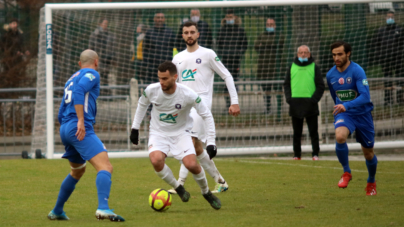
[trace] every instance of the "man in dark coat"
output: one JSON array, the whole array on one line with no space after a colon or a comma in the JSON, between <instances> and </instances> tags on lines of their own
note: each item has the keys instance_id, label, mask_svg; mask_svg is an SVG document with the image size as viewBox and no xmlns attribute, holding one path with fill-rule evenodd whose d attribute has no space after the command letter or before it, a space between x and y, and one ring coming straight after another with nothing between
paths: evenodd
<instances>
[{"instance_id":1,"label":"man in dark coat","mask_svg":"<svg viewBox=\"0 0 404 227\"><path fill-rule=\"evenodd\" d=\"M313 160L318 160L319 150L318 119L319 111L318 104L324 92L324 87L325 87L320 68L314 61L311 55L309 47L305 45L303 45L298 48L297 56L291 66L287 71L284 84L284 88L286 100L290 107L289 113L292 118L293 132L294 130L293 139L294 160L301 160L301 140L304 117L306 120L311 138L312 148L313 149L312 156Z\"/></svg>"},{"instance_id":2,"label":"man in dark coat","mask_svg":"<svg viewBox=\"0 0 404 227\"><path fill-rule=\"evenodd\" d=\"M143 54L144 62L146 66L147 70L147 75L145 79L145 83L148 84L155 82L158 82L157 73L159 64L165 61L171 61L173 54L173 47L174 35L173 31L169 28L165 26L165 15L162 13L156 13L154 17L154 27L149 29L146 33L143 43Z\"/></svg>"},{"instance_id":3,"label":"man in dark coat","mask_svg":"<svg viewBox=\"0 0 404 227\"><path fill-rule=\"evenodd\" d=\"M207 48L212 49L212 34L208 23L200 19L201 15L200 14L200 10L198 9L192 9L190 13L190 19L197 24L200 35L198 39L198 43L199 45ZM186 44L182 36L183 26L183 24L181 24L176 37L175 44L175 48L177 48L178 53L186 48Z\"/></svg>"},{"instance_id":4,"label":"man in dark coat","mask_svg":"<svg viewBox=\"0 0 404 227\"><path fill-rule=\"evenodd\" d=\"M24 45L24 41L22 33L18 28L18 21L14 18L8 25L6 31L1 38L0 43L1 62L3 67L2 78L2 85L8 87L15 87L19 86L19 81L24 80L25 74L25 68L27 61L23 60L30 55L29 51L25 49Z\"/></svg>"},{"instance_id":5,"label":"man in dark coat","mask_svg":"<svg viewBox=\"0 0 404 227\"><path fill-rule=\"evenodd\" d=\"M257 53L259 53L257 72L257 80L263 81L268 80L277 80L277 68L280 68L276 64L277 57L281 59L284 43L284 36L280 32L276 31L276 23L274 19L268 18L266 22L266 31L259 35L255 42L254 47ZM266 97L266 108L268 114L270 112L271 104L271 96L267 94ZM273 84L261 84L262 88L265 93L270 92Z\"/></svg>"},{"instance_id":6,"label":"man in dark coat","mask_svg":"<svg viewBox=\"0 0 404 227\"><path fill-rule=\"evenodd\" d=\"M220 56L222 62L230 72L235 80L233 81L238 81L241 61L246 51L248 46L248 42L246 34L244 30L241 26L241 18L235 16L233 10L228 10L225 18L221 22L221 27L218 33L217 40L218 55ZM230 98L226 96L226 102L228 108L230 105ZM228 93L226 86L224 93Z\"/></svg>"},{"instance_id":7,"label":"man in dark coat","mask_svg":"<svg viewBox=\"0 0 404 227\"><path fill-rule=\"evenodd\" d=\"M382 69L385 78L389 78L398 77L403 77L403 57L404 39L403 28L395 23L394 16L394 12L388 11L386 19L386 25L380 27L375 34L373 41L373 45L376 50L374 55L378 58L373 60L381 64ZM392 90L393 82L387 80L384 84L385 88L385 92L384 103L386 105L393 103L392 96ZM402 89L397 91L397 103L404 103L403 91ZM397 83L398 86L404 86L404 81L402 81Z\"/></svg>"}]
</instances>

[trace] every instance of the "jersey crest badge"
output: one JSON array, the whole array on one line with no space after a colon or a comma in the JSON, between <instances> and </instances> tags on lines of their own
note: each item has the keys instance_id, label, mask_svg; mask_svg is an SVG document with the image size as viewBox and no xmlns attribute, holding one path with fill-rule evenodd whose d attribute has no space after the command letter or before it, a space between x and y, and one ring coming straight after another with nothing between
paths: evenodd
<instances>
[{"instance_id":1,"label":"jersey crest badge","mask_svg":"<svg viewBox=\"0 0 404 227\"><path fill-rule=\"evenodd\" d=\"M344 78L339 78L339 81L338 79L339 84L343 85L344 83Z\"/></svg>"},{"instance_id":2,"label":"jersey crest badge","mask_svg":"<svg viewBox=\"0 0 404 227\"><path fill-rule=\"evenodd\" d=\"M176 104L175 107L177 109L181 109L181 104Z\"/></svg>"},{"instance_id":3,"label":"jersey crest badge","mask_svg":"<svg viewBox=\"0 0 404 227\"><path fill-rule=\"evenodd\" d=\"M86 73L85 76L86 77L90 79L90 81L92 81L96 78L95 77L94 75L90 73Z\"/></svg>"},{"instance_id":4,"label":"jersey crest badge","mask_svg":"<svg viewBox=\"0 0 404 227\"><path fill-rule=\"evenodd\" d=\"M199 57L197 60L196 58L196 63L199 64L201 64L202 61Z\"/></svg>"},{"instance_id":5,"label":"jersey crest badge","mask_svg":"<svg viewBox=\"0 0 404 227\"><path fill-rule=\"evenodd\" d=\"M347 84L351 84L352 82L352 78L350 77L349 76L346 80Z\"/></svg>"}]
</instances>

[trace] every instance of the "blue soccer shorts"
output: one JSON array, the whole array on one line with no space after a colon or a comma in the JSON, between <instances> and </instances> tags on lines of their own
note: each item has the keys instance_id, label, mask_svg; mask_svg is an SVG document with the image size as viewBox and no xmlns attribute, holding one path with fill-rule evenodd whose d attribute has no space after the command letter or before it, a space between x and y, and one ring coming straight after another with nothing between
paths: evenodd
<instances>
[{"instance_id":1,"label":"blue soccer shorts","mask_svg":"<svg viewBox=\"0 0 404 227\"><path fill-rule=\"evenodd\" d=\"M104 145L95 133L92 127L86 126L86 134L83 140L81 141L78 140L76 135L77 129L77 121L71 121L62 125L60 129L60 134L62 142L65 147L65 152L62 157L67 159L71 162L75 163L82 164L89 160L98 154L102 152L107 150Z\"/></svg>"},{"instance_id":2,"label":"blue soccer shorts","mask_svg":"<svg viewBox=\"0 0 404 227\"><path fill-rule=\"evenodd\" d=\"M370 111L360 115L352 115L345 113L341 113L335 116L334 117L334 125L336 130L339 127L347 127L351 135L355 130L356 134L356 141L360 143L363 147L368 148L373 148L374 144L374 135L375 137L373 118Z\"/></svg>"}]
</instances>

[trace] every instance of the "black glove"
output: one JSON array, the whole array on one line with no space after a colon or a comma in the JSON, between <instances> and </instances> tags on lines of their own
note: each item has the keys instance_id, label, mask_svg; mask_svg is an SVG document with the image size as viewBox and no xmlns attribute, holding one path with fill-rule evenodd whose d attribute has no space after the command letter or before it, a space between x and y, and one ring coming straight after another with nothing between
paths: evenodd
<instances>
[{"instance_id":1,"label":"black glove","mask_svg":"<svg viewBox=\"0 0 404 227\"><path fill-rule=\"evenodd\" d=\"M133 144L138 145L139 139L139 130L137 129L132 129L131 132L130 139Z\"/></svg>"},{"instance_id":2,"label":"black glove","mask_svg":"<svg viewBox=\"0 0 404 227\"><path fill-rule=\"evenodd\" d=\"M217 153L217 147L214 145L208 145L206 148L208 154L210 158L211 159L215 157Z\"/></svg>"}]
</instances>

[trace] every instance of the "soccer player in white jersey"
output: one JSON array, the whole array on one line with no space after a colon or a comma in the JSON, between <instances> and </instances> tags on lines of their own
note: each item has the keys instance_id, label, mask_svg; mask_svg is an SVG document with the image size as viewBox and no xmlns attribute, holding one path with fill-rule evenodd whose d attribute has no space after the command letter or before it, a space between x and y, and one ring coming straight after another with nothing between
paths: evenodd
<instances>
[{"instance_id":1,"label":"soccer player in white jersey","mask_svg":"<svg viewBox=\"0 0 404 227\"><path fill-rule=\"evenodd\" d=\"M139 100L138 105L134 119L130 138L132 142L137 145L139 138L139 131L140 125L146 113L148 106L152 104L149 144L148 145L149 157L157 175L167 183L172 186L184 202L189 201L190 195L184 188L175 178L171 170L165 163L165 158L170 151L176 159L183 163L186 168L192 173L195 180L200 187L204 197L214 209L221 209L221 201L209 190L205 173L197 161L194 146L191 139L192 119L190 115L191 108L194 108L203 119L207 127L207 150L211 152L216 152L215 139L215 128L213 116L201 97L191 89L184 85L175 83L178 77L176 67L171 61L167 61L158 66L158 73L159 83L154 83L148 86Z\"/></svg>"},{"instance_id":2,"label":"soccer player in white jersey","mask_svg":"<svg viewBox=\"0 0 404 227\"><path fill-rule=\"evenodd\" d=\"M205 102L210 110L212 106L213 87L214 77L214 72L220 75L225 82L230 94L231 102L229 109L229 114L236 116L240 114L240 109L238 103L238 97L233 78L230 73L222 63L213 50L199 46L198 41L199 34L197 24L191 21L184 23L182 36L188 48L173 57L173 63L176 64L179 75L179 83L183 84L195 91ZM194 122L192 130L192 137L198 159L202 166L214 179L217 184L214 193L225 191L228 189L228 185L217 169L212 159L216 154L216 150L212 153L204 151L202 143L206 143L206 131L204 122L194 109L190 111ZM186 179L189 171L181 164L179 179L180 184L184 185ZM172 189L168 192L175 193Z\"/></svg>"}]
</instances>

